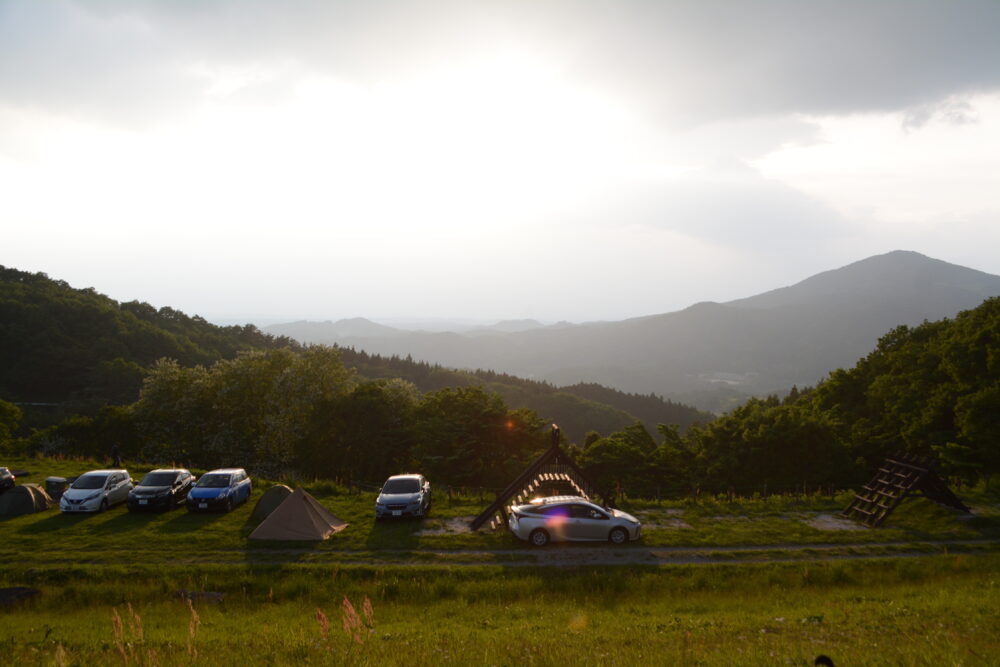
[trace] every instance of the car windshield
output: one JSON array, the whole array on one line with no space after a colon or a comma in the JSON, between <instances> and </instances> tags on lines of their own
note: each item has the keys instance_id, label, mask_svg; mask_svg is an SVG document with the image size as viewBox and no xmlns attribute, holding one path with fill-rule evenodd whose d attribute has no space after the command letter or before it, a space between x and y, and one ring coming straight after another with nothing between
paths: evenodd
<instances>
[{"instance_id":1,"label":"car windshield","mask_svg":"<svg viewBox=\"0 0 1000 667\"><path fill-rule=\"evenodd\" d=\"M204 488L217 488L228 487L230 484L230 475L226 474L206 474L200 478L196 485L197 487Z\"/></svg>"},{"instance_id":2,"label":"car windshield","mask_svg":"<svg viewBox=\"0 0 1000 667\"><path fill-rule=\"evenodd\" d=\"M417 478L406 478L402 479L391 479L386 482L382 490L383 493L390 494L416 493L420 491L420 484Z\"/></svg>"},{"instance_id":3,"label":"car windshield","mask_svg":"<svg viewBox=\"0 0 1000 667\"><path fill-rule=\"evenodd\" d=\"M100 489L104 487L108 477L108 475L83 475L73 482L70 488L77 489Z\"/></svg>"},{"instance_id":4,"label":"car windshield","mask_svg":"<svg viewBox=\"0 0 1000 667\"><path fill-rule=\"evenodd\" d=\"M144 476L139 486L148 486L152 487L169 486L173 484L177 476L177 473L171 472L151 472Z\"/></svg>"}]
</instances>

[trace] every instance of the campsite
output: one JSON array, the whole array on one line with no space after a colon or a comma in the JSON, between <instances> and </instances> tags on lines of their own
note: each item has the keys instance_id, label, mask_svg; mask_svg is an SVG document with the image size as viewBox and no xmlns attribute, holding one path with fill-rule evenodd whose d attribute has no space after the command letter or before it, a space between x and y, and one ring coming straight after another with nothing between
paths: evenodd
<instances>
[{"instance_id":1,"label":"campsite","mask_svg":"<svg viewBox=\"0 0 1000 667\"><path fill-rule=\"evenodd\" d=\"M567 638L594 656L594 664L646 660L683 661L696 653L704 664L730 664L734 652L750 663L769 663L772 653L800 658L799 664L833 644L844 661L878 643L887 626L920 640L893 648L886 661L895 664L949 653L937 645L961 636L969 651L989 650L995 640L1000 562L990 546L1000 535L1000 516L995 495L979 490L962 494L975 513L968 519L921 498L908 500L876 531L836 517L849 501L848 494L748 499L706 498L699 501L631 501L630 508L645 522L642 542L622 547L574 545L532 550L502 531L470 531L467 524L485 506L479 496L442 495L424 521L375 522L372 517L374 495L318 480L287 485L254 479L258 488L250 502L226 514L189 514L181 509L155 514L129 514L122 506L98 515L64 515L53 509L0 520L0 587L26 586L42 591L36 597L0 607L9 643L25 656L24 664L76 663L113 655L125 662L236 664L243 649L274 662L367 664L396 658L404 650L417 662L497 662L558 663ZM270 516L291 499L303 490L322 508L346 524L325 539L251 540L264 521L253 513L261 499L277 499ZM17 467L68 475L94 462L38 459L17 461ZM60 614L59 609L82 607L86 613ZM218 647L226 647L227 658L218 659Z\"/></svg>"}]
</instances>

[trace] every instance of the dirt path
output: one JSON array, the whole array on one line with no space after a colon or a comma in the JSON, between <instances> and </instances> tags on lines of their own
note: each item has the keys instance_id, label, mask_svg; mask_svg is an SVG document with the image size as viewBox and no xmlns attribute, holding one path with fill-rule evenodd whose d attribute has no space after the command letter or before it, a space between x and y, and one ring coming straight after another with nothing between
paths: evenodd
<instances>
[{"instance_id":1,"label":"dirt path","mask_svg":"<svg viewBox=\"0 0 1000 667\"><path fill-rule=\"evenodd\" d=\"M921 557L946 554L1000 552L1000 540L954 540L950 541L925 541L834 544L782 544L755 546L662 547L558 544L539 549L467 550L330 550L296 549L210 550L185 553L183 558L170 560L171 564L260 565L296 563L319 566L326 565L408 566L419 567L462 566L539 567L642 566L733 563L744 562L796 562L875 558ZM48 554L33 560L39 566L59 566L73 564L153 564L144 557L157 552L109 552L93 559L93 554L76 555L71 552ZM0 563L13 562L11 553L0 550Z\"/></svg>"}]
</instances>

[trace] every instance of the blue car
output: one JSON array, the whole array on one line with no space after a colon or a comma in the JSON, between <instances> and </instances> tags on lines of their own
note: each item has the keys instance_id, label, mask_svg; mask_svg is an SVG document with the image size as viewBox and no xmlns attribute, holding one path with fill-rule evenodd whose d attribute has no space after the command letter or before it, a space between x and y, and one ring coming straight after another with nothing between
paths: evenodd
<instances>
[{"instance_id":1,"label":"blue car","mask_svg":"<svg viewBox=\"0 0 1000 667\"><path fill-rule=\"evenodd\" d=\"M202 475L188 494L186 504L189 512L206 511L219 511L228 512L238 505L247 501L251 493L252 487L251 481L245 470L241 468L216 469Z\"/></svg>"}]
</instances>

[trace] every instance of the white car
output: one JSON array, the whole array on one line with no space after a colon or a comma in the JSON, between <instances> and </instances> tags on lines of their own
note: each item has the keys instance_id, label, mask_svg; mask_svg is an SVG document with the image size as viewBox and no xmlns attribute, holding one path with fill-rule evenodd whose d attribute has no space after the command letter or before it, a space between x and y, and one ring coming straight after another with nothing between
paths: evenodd
<instances>
[{"instance_id":1,"label":"white car","mask_svg":"<svg viewBox=\"0 0 1000 667\"><path fill-rule=\"evenodd\" d=\"M614 544L623 544L640 538L641 530L640 522L633 516L621 510L601 507L580 496L552 496L534 500L529 504L513 506L509 516L509 528L515 536L535 546L544 546L551 541L608 541Z\"/></svg>"},{"instance_id":2,"label":"white car","mask_svg":"<svg viewBox=\"0 0 1000 667\"><path fill-rule=\"evenodd\" d=\"M404 474L389 477L382 488L376 500L375 511L376 520L388 517L424 517L431 508L432 500L430 483L421 474Z\"/></svg>"},{"instance_id":3,"label":"white car","mask_svg":"<svg viewBox=\"0 0 1000 667\"><path fill-rule=\"evenodd\" d=\"M64 512L102 512L112 506L126 501L129 493L133 487L131 479L127 470L118 469L116 470L100 470L90 471L78 477L63 494L60 500L60 509Z\"/></svg>"}]
</instances>

